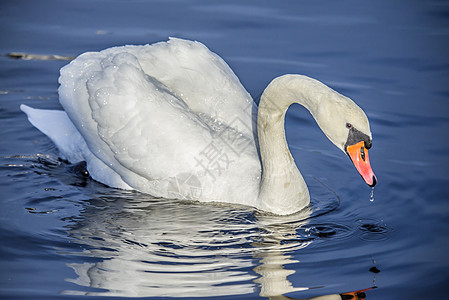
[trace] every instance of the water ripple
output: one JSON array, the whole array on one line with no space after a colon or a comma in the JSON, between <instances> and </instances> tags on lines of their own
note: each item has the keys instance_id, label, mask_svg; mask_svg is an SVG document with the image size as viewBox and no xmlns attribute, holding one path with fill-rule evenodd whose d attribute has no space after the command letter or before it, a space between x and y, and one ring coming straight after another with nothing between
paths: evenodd
<instances>
[{"instance_id":1,"label":"water ripple","mask_svg":"<svg viewBox=\"0 0 449 300\"><path fill-rule=\"evenodd\" d=\"M385 224L381 221L379 221L371 219L362 219L357 221L358 225L358 229L361 231L360 236L361 239L367 241L378 241L387 239L390 231L386 224Z\"/></svg>"},{"instance_id":2,"label":"water ripple","mask_svg":"<svg viewBox=\"0 0 449 300\"><path fill-rule=\"evenodd\" d=\"M312 200L310 207L289 216L277 216L264 213L249 207L154 198L137 192L111 189L95 182L85 176L82 166L72 166L51 156L36 156L26 163L34 170L34 176L43 176L49 188L41 195L27 202L32 213L45 211L56 203L64 203L57 213L66 224L65 231L59 233L50 244L57 245L58 253L70 258L68 266L74 271L74 276L65 279L89 290L88 294L115 296L155 296L209 297L221 295L241 295L251 293L260 286L265 294L272 294L303 290L291 286L286 290L279 291L271 284L275 281L288 282L287 277L292 271L283 267L299 263L292 256L300 250L306 250L312 244L323 245L330 241L340 242L352 237L357 229L335 217L334 213L340 205L340 199L335 193L317 180L311 182ZM79 207L79 211L70 215L64 214L71 202ZM63 239L69 239L76 247L70 246L64 247ZM78 294L83 292L66 290L64 294ZM65 189L54 188L65 184Z\"/></svg>"}]
</instances>

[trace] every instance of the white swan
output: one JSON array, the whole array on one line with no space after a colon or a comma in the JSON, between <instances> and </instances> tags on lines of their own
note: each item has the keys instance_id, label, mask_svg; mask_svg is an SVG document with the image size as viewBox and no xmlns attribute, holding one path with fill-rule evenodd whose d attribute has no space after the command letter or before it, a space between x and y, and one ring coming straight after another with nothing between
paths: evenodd
<instances>
[{"instance_id":1,"label":"white swan","mask_svg":"<svg viewBox=\"0 0 449 300\"><path fill-rule=\"evenodd\" d=\"M124 189L133 189L159 197L244 204L277 214L291 214L307 206L310 200L308 189L289 151L285 137L284 120L286 111L292 103L299 103L309 110L325 134L336 146L349 155L364 180L372 187L377 183L370 166L367 149L371 147L371 134L368 120L363 111L351 100L314 79L299 75L284 75L273 80L264 91L259 105L257 127L260 152L259 158L252 115L254 103L233 72L223 60L200 43L173 38L168 41L151 45L114 47L98 52L86 52L61 69L59 95L64 111L40 110L21 105L30 122L49 137L59 149L62 157L73 163L84 161L92 178L109 186Z\"/></svg>"}]
</instances>

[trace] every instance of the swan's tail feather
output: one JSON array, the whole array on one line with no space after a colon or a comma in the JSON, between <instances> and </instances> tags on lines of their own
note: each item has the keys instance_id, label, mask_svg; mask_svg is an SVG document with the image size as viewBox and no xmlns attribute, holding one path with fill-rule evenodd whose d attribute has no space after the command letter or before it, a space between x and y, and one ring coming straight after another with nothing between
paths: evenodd
<instances>
[{"instance_id":1,"label":"swan's tail feather","mask_svg":"<svg viewBox=\"0 0 449 300\"><path fill-rule=\"evenodd\" d=\"M54 110L35 109L23 104L19 107L27 116L30 123L50 138L60 151L62 158L66 159L72 163L76 163L85 160L83 153L83 148L87 146L84 140L64 111Z\"/></svg>"},{"instance_id":2,"label":"swan's tail feather","mask_svg":"<svg viewBox=\"0 0 449 300\"><path fill-rule=\"evenodd\" d=\"M70 163L75 163L83 161L87 161L87 168L92 178L109 186L128 190L132 189L129 185L124 182L121 177L110 168L102 161L92 154L87 145L84 139L69 118L65 111L35 109L23 104L19 107L27 116L30 123L51 139L59 150L62 158L67 159Z\"/></svg>"}]
</instances>

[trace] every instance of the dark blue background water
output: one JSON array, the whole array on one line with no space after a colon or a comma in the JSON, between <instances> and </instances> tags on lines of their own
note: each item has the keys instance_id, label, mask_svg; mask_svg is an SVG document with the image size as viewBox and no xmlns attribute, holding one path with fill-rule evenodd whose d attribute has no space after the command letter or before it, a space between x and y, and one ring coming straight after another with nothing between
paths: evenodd
<instances>
[{"instance_id":1,"label":"dark blue background water","mask_svg":"<svg viewBox=\"0 0 449 300\"><path fill-rule=\"evenodd\" d=\"M256 298L278 292L299 299L378 287L365 292L368 299L445 299L449 275L448 242L449 228L449 154L449 1L125 1L2 1L0 5L0 205L0 298L84 298L88 295L191 297ZM252 95L256 98L273 77L287 73L298 73L317 78L355 100L366 112L370 120L374 138L370 158L379 182L375 189L375 201L370 202L370 189L364 185L346 157L328 142L306 111L298 106L289 109L286 123L288 140L294 157L312 189L313 216L304 222L301 215L289 217L268 217L243 207L224 207L158 199L137 193L113 190L84 177L72 166L58 161L57 150L45 136L31 126L18 108L22 102L38 108L60 108L57 96L58 71L67 61L41 60L15 60L5 54L13 52L72 56L117 45L154 43L166 39L170 36L199 40L226 60Z\"/></svg>"}]
</instances>

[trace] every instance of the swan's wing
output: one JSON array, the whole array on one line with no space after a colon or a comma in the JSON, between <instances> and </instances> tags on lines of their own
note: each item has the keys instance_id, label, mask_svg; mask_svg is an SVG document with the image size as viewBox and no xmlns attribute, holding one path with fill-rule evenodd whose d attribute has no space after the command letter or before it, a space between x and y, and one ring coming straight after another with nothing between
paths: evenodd
<instances>
[{"instance_id":1,"label":"swan's wing","mask_svg":"<svg viewBox=\"0 0 449 300\"><path fill-rule=\"evenodd\" d=\"M222 150L226 147L224 139L214 138L215 131L210 127L164 84L144 73L136 57L123 49L116 48L116 53L109 52L87 53L82 55L61 70L59 94L61 103L93 154L121 176L123 180L133 188L153 195L166 197L172 182L187 174L200 179L207 177L210 172L200 164L201 155L212 145ZM242 142L233 144L234 152L228 151L226 155L227 161L239 167L239 160L246 161L243 165L254 170L257 177L259 163L255 148L250 146L252 140L242 136L237 139ZM227 174L235 169L228 167Z\"/></svg>"},{"instance_id":2,"label":"swan's wing","mask_svg":"<svg viewBox=\"0 0 449 300\"><path fill-rule=\"evenodd\" d=\"M201 43L172 38L167 42L162 42L151 45L130 47L130 51L137 57L145 73L157 79L169 88L175 95L184 100L192 110L202 116L206 116L206 121L210 121L222 123L234 128L250 137L253 137L252 115L254 103L251 97L241 84L238 78L222 58L212 52Z\"/></svg>"}]
</instances>

